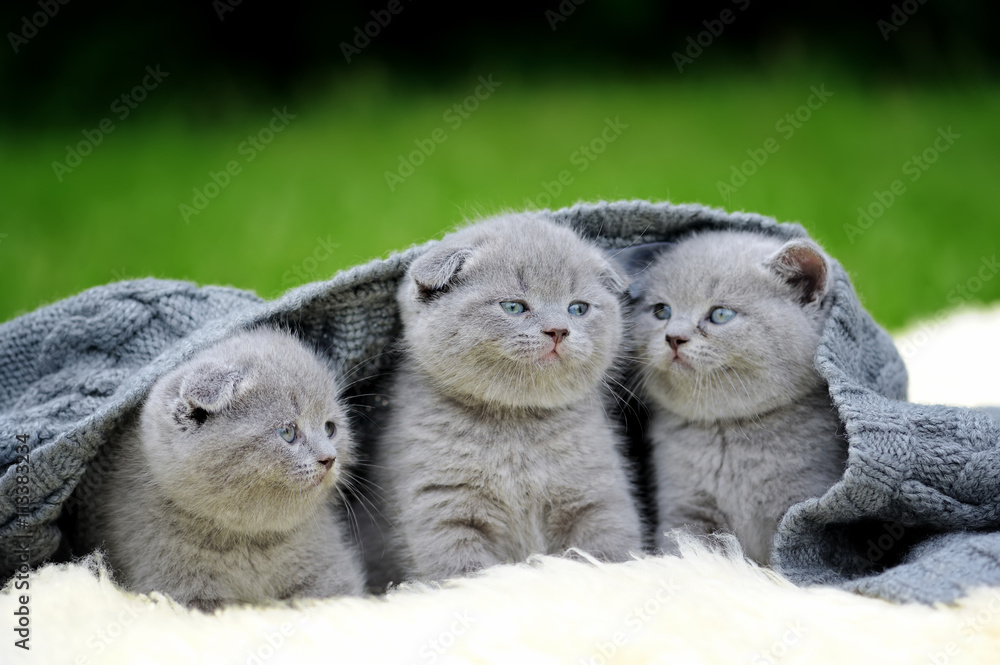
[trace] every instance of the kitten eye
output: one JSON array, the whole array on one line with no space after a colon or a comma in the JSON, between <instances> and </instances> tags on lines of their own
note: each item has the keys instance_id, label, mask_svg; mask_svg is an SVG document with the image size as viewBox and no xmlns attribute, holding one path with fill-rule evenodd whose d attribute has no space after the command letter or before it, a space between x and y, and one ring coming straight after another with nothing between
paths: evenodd
<instances>
[{"instance_id":1,"label":"kitten eye","mask_svg":"<svg viewBox=\"0 0 1000 665\"><path fill-rule=\"evenodd\" d=\"M662 303L653 305L653 314L657 319L664 320L669 320L672 314L670 305Z\"/></svg>"},{"instance_id":2,"label":"kitten eye","mask_svg":"<svg viewBox=\"0 0 1000 665\"><path fill-rule=\"evenodd\" d=\"M736 316L736 312L730 308L722 307L717 307L710 312L710 321L715 324L724 324L730 321Z\"/></svg>"},{"instance_id":3,"label":"kitten eye","mask_svg":"<svg viewBox=\"0 0 1000 665\"><path fill-rule=\"evenodd\" d=\"M526 311L526 307L524 303L513 301L501 301L500 306L508 313L514 315L520 314Z\"/></svg>"},{"instance_id":4,"label":"kitten eye","mask_svg":"<svg viewBox=\"0 0 1000 665\"><path fill-rule=\"evenodd\" d=\"M277 431L279 435L284 440L289 443L292 443L296 437L296 428L294 424L290 425L281 426Z\"/></svg>"},{"instance_id":5,"label":"kitten eye","mask_svg":"<svg viewBox=\"0 0 1000 665\"><path fill-rule=\"evenodd\" d=\"M583 302L577 301L570 304L567 311L572 315L577 316L582 316L586 314L589 309L589 304Z\"/></svg>"},{"instance_id":6,"label":"kitten eye","mask_svg":"<svg viewBox=\"0 0 1000 665\"><path fill-rule=\"evenodd\" d=\"M336 428L335 424L331 421L327 421L325 424L325 431L328 437L332 438L336 432Z\"/></svg>"}]
</instances>

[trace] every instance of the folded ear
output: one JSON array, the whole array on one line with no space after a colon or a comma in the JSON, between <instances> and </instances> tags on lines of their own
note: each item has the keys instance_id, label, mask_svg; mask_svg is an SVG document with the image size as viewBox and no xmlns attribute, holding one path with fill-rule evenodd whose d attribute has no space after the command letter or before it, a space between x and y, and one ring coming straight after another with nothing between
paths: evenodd
<instances>
[{"instance_id":1,"label":"folded ear","mask_svg":"<svg viewBox=\"0 0 1000 665\"><path fill-rule=\"evenodd\" d=\"M209 360L196 365L187 372L180 385L179 394L187 409L187 415L202 424L208 414L220 412L229 406L245 387L247 379L239 369L216 361Z\"/></svg>"},{"instance_id":2,"label":"folded ear","mask_svg":"<svg viewBox=\"0 0 1000 665\"><path fill-rule=\"evenodd\" d=\"M609 261L604 263L599 274L600 280L608 290L617 295L627 292L627 288L629 283L622 271L613 262Z\"/></svg>"},{"instance_id":3,"label":"folded ear","mask_svg":"<svg viewBox=\"0 0 1000 665\"><path fill-rule=\"evenodd\" d=\"M634 301L642 296L642 275L648 267L661 253L675 244L668 242L656 242L637 245L615 250L607 250L612 262L620 267L627 285L626 292Z\"/></svg>"},{"instance_id":4,"label":"folded ear","mask_svg":"<svg viewBox=\"0 0 1000 665\"><path fill-rule=\"evenodd\" d=\"M416 285L420 296L426 297L447 287L459 273L465 263L473 254L473 250L468 248L435 247L416 259L409 268L409 273Z\"/></svg>"},{"instance_id":5,"label":"folded ear","mask_svg":"<svg viewBox=\"0 0 1000 665\"><path fill-rule=\"evenodd\" d=\"M766 267L790 284L800 295L802 304L818 301L827 293L829 280L829 264L821 249L809 240L794 240L787 243L765 263Z\"/></svg>"}]
</instances>

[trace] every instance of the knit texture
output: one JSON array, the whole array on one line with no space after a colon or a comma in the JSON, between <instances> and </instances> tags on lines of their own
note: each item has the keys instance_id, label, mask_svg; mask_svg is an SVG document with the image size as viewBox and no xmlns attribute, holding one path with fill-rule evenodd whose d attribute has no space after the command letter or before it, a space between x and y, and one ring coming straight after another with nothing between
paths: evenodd
<instances>
[{"instance_id":1,"label":"knit texture","mask_svg":"<svg viewBox=\"0 0 1000 665\"><path fill-rule=\"evenodd\" d=\"M149 279L117 283L95 288L0 325L0 578L7 578L23 560L33 565L56 555L65 539L67 502L103 446L136 411L155 380L206 347L236 332L261 323L290 327L335 361L357 386L392 371L391 347L399 331L395 289L410 262L431 246L431 242L292 290L272 302L237 289ZM831 312L816 359L850 439L848 467L843 480L822 497L793 506L781 522L775 544L776 567L795 583L830 584L893 600L950 601L977 585L1000 585L1000 422L983 411L905 403L907 373L890 337L864 311L843 268L834 261ZM566 209L533 213L569 225L606 249L666 240L693 229L750 228L788 239L807 236L802 227L747 213L728 213L699 206L637 201L577 205ZM31 451L27 461L18 465L19 434Z\"/></svg>"}]
</instances>

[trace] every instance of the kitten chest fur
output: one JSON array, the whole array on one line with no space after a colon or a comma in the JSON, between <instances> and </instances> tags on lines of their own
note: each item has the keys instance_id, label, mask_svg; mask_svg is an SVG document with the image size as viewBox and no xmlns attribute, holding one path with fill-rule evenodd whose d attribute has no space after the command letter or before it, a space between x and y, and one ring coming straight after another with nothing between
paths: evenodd
<instances>
[{"instance_id":1,"label":"kitten chest fur","mask_svg":"<svg viewBox=\"0 0 1000 665\"><path fill-rule=\"evenodd\" d=\"M820 496L841 477L846 461L847 445L840 431L840 422L825 390L820 389L797 403L751 419L707 424L685 420L654 405L656 427L652 432L655 465L659 472L659 508L661 524L678 524L698 516L715 528L727 528L736 534L751 557L762 562L768 561L774 531L786 508L809 497ZM811 450L810 455L802 455L801 450Z\"/></svg>"},{"instance_id":2,"label":"kitten chest fur","mask_svg":"<svg viewBox=\"0 0 1000 665\"><path fill-rule=\"evenodd\" d=\"M397 489L389 504L407 507L402 512L410 515L433 514L456 509L472 521L471 526L487 533L494 544L492 553L498 561L519 561L534 553L560 554L572 544L567 538L580 516L595 508L598 495L603 502L609 488L627 488L627 479L615 446L608 445L614 436L605 420L599 395L567 407L548 410L515 409L493 410L458 403L429 389L408 391L407 399L393 404L391 432L406 432L406 436L388 436L384 443L395 464L384 472L391 475L388 485ZM398 373L397 380L408 386L427 387L424 378L407 366ZM622 523L635 522L633 507L624 500L619 512ZM397 520L396 529L415 532L423 527L407 519Z\"/></svg>"}]
</instances>

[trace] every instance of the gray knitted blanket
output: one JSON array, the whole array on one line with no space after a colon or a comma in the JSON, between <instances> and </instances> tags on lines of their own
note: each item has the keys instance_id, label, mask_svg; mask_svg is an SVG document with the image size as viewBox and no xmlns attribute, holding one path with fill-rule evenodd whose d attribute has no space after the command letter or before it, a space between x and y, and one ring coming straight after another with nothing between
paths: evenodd
<instances>
[{"instance_id":1,"label":"gray knitted blanket","mask_svg":"<svg viewBox=\"0 0 1000 665\"><path fill-rule=\"evenodd\" d=\"M106 442L136 409L155 380L201 349L242 328L264 322L292 327L328 354L360 385L392 370L390 348L399 328L394 296L397 284L409 263L433 242L295 289L273 302L236 289L148 279L100 286L0 325L0 577L8 578L20 564L35 565L64 551L71 494ZM889 336L864 311L844 270L835 263L834 305L816 360L850 436L849 463L844 479L823 496L794 506L780 523L775 554L778 569L797 584L829 584L887 599L924 602L949 601L978 585L1000 585L1000 422L977 410L906 404L906 370ZM787 238L805 236L803 228L754 214L725 212L692 205L653 204L640 201L577 205L560 211L536 213L570 225L607 249L663 240L693 228L752 227Z\"/></svg>"}]
</instances>

